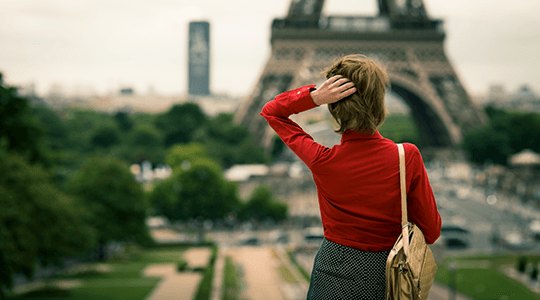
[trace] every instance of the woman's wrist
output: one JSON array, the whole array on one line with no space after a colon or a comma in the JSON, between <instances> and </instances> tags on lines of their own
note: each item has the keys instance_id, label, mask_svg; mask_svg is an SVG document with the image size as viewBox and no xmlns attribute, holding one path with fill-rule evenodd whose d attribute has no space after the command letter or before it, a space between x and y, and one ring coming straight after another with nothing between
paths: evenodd
<instances>
[{"instance_id":1,"label":"woman's wrist","mask_svg":"<svg viewBox=\"0 0 540 300\"><path fill-rule=\"evenodd\" d=\"M310 92L310 95L312 100L315 105L319 106L321 105L320 102L318 102L319 99L318 94L316 89Z\"/></svg>"}]
</instances>

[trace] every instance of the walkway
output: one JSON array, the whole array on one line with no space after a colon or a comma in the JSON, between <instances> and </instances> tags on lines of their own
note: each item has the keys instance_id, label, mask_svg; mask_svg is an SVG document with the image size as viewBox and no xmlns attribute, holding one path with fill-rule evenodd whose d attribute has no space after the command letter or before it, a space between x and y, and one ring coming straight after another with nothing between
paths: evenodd
<instances>
[{"instance_id":1,"label":"walkway","mask_svg":"<svg viewBox=\"0 0 540 300\"><path fill-rule=\"evenodd\" d=\"M147 266L143 271L144 276L164 277L163 279L146 299L147 300L167 300L171 299L184 300L192 300L194 297L200 282L203 276L200 272L187 272L177 273L176 264L155 264ZM211 250L207 248L189 248L183 255L183 257L188 263L189 268L205 267L208 263L211 255Z\"/></svg>"},{"instance_id":2,"label":"walkway","mask_svg":"<svg viewBox=\"0 0 540 300\"><path fill-rule=\"evenodd\" d=\"M253 247L244 246L246 247L230 248L224 255L231 256L235 263L243 269L244 273L244 278L246 285L246 289L242 297L251 300L286 300L283 296L281 289L282 282L278 272L279 260L273 256L271 246ZM222 277L222 274L215 274Z\"/></svg>"},{"instance_id":3,"label":"walkway","mask_svg":"<svg viewBox=\"0 0 540 300\"><path fill-rule=\"evenodd\" d=\"M198 284L202 278L202 274L190 272L178 273L175 264L162 264L158 265L151 265L144 269L144 276L164 277L146 300L166 300L171 299L188 300L192 300L196 292Z\"/></svg>"}]
</instances>

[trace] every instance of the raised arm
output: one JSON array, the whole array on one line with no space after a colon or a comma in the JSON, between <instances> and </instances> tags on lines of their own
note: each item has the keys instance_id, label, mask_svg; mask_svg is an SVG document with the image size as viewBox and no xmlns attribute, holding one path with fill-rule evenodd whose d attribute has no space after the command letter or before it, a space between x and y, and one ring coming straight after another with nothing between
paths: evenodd
<instances>
[{"instance_id":1,"label":"raised arm","mask_svg":"<svg viewBox=\"0 0 540 300\"><path fill-rule=\"evenodd\" d=\"M323 83L320 88L316 89L314 85L308 86L282 93L267 103L262 109L261 114L282 140L309 168L328 148L319 144L297 124L289 118L290 115L299 113L313 108L318 105L335 102L351 94L355 91L354 85L346 79L339 76L334 76Z\"/></svg>"},{"instance_id":2,"label":"raised arm","mask_svg":"<svg viewBox=\"0 0 540 300\"><path fill-rule=\"evenodd\" d=\"M333 103L353 94L356 90L354 83L345 78L340 75L335 75L327 80L317 89L310 92L312 98L314 103L318 106L325 104Z\"/></svg>"}]
</instances>

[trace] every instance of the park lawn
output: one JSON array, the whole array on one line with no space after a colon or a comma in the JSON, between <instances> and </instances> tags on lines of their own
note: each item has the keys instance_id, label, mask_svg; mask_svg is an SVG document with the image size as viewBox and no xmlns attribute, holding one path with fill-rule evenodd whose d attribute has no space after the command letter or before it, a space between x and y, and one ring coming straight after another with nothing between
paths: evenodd
<instances>
[{"instance_id":1,"label":"park lawn","mask_svg":"<svg viewBox=\"0 0 540 300\"><path fill-rule=\"evenodd\" d=\"M111 282L105 279L101 280L96 280L86 281L83 283L83 287L71 289L70 297L65 297L49 298L52 299L77 299L84 300L88 299L113 300L117 299L120 300L141 300L146 298L162 278L142 278L139 280L127 280L123 279L116 282ZM34 299L46 299L44 298L31 298Z\"/></svg>"},{"instance_id":2,"label":"park lawn","mask_svg":"<svg viewBox=\"0 0 540 300\"><path fill-rule=\"evenodd\" d=\"M453 276L456 278L458 291L476 300L499 299L535 300L539 299L540 295L536 294L527 288L525 284L509 277L503 273L505 268L516 268L518 256L475 256L477 257L449 258L442 263L438 264L439 268L435 280L442 285L451 286ZM458 266L455 276L450 272L449 265L453 260ZM540 262L540 256L530 256L527 260L534 263ZM483 267L475 267L478 262L489 262L489 265Z\"/></svg>"},{"instance_id":3,"label":"park lawn","mask_svg":"<svg viewBox=\"0 0 540 300\"><path fill-rule=\"evenodd\" d=\"M110 271L104 272L91 271L73 275L65 274L59 275L51 280L74 280L82 282L82 286L76 287L69 289L67 293L63 294L53 295L45 293L39 294L27 295L12 295L6 299L24 299L47 300L59 299L66 300L92 300L96 299L105 300L144 300L161 280L161 277L145 277L143 271L146 266L151 264L170 263L176 263L180 261L183 253L188 247L180 246L174 247L148 249L141 252L139 256L131 261L102 263L101 265L111 269Z\"/></svg>"},{"instance_id":4,"label":"park lawn","mask_svg":"<svg viewBox=\"0 0 540 300\"><path fill-rule=\"evenodd\" d=\"M397 143L407 142L417 144L415 145L421 144L421 141L418 129L413 117L411 115L400 113L391 113L393 114L388 114L385 121L378 129L381 135L386 138L390 139Z\"/></svg>"},{"instance_id":5,"label":"park lawn","mask_svg":"<svg viewBox=\"0 0 540 300\"><path fill-rule=\"evenodd\" d=\"M177 262L181 259L182 255L189 247L185 246L177 246L179 247L166 248L162 248L150 249L145 251L138 257L137 262L143 262L148 264L152 263L166 263Z\"/></svg>"}]
</instances>

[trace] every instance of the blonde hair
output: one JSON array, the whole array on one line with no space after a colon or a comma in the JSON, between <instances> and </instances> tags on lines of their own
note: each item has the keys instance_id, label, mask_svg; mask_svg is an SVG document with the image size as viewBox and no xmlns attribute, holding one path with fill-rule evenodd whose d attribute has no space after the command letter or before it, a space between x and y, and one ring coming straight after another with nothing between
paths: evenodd
<instances>
[{"instance_id":1,"label":"blonde hair","mask_svg":"<svg viewBox=\"0 0 540 300\"><path fill-rule=\"evenodd\" d=\"M337 123L339 128L334 131L342 135L348 128L360 132L365 132L370 130L372 135L376 130L383 123L387 112L384 101L386 89L390 87L389 79L385 71L372 60L364 55L348 55L334 62L331 68L325 70L326 79L336 75L341 75L354 83L357 91L351 95L337 102L328 104L328 108L331 114Z\"/></svg>"}]
</instances>

